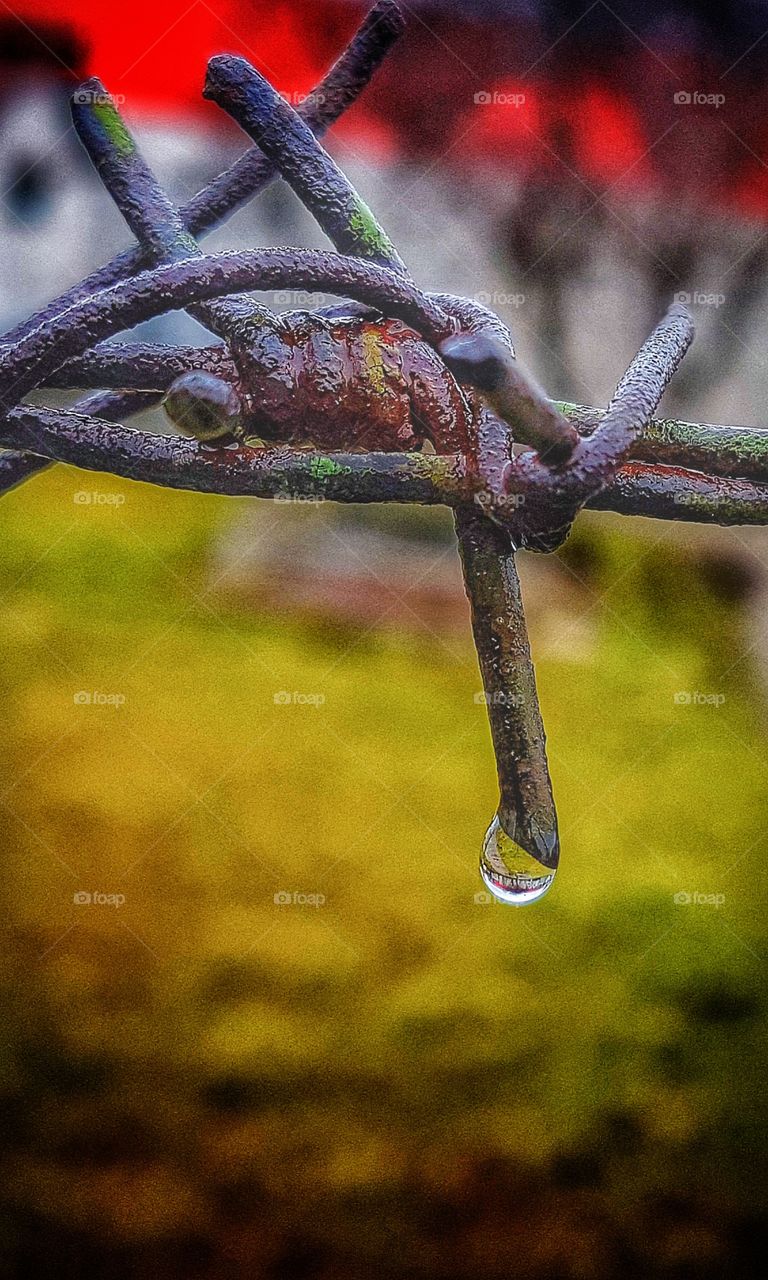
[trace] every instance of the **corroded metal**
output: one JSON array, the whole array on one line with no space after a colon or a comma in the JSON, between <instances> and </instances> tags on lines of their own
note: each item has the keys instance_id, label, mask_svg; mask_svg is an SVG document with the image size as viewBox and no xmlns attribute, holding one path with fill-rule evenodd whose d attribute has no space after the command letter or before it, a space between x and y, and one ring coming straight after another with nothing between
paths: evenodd
<instances>
[{"instance_id":1,"label":"corroded metal","mask_svg":"<svg viewBox=\"0 0 768 1280\"><path fill-rule=\"evenodd\" d=\"M734 477L706 475L692 469L630 461L617 471L612 483L593 497L588 505L598 509L611 509L626 514L649 516L656 518L725 525L751 524L760 525L768 523L768 484L758 484Z\"/></svg>"},{"instance_id":2,"label":"corroded metal","mask_svg":"<svg viewBox=\"0 0 768 1280\"><path fill-rule=\"evenodd\" d=\"M563 465L571 458L579 440L577 431L529 375L525 375L516 363L513 352L489 333L465 330L442 341L439 350L448 367L460 382L470 384L480 392L489 408L510 427L516 441L532 445L538 451L542 463L548 467Z\"/></svg>"},{"instance_id":3,"label":"corroded metal","mask_svg":"<svg viewBox=\"0 0 768 1280\"><path fill-rule=\"evenodd\" d=\"M478 490L477 478L467 472L462 456L365 452L344 454L274 448L229 448L218 450L202 447L194 440L139 431L106 421L108 409L123 417L114 395L98 394L78 402L81 412L23 406L14 409L0 425L0 483L14 460L20 464L16 484L51 461L60 460L88 470L105 471L129 479L195 491L271 498L283 490L322 500L368 503L385 501L456 507L473 502L485 512L493 498L487 490ZM620 467L611 483L587 503L587 507L629 515L727 525L768 523L768 484L760 485L735 478L717 478L693 471L629 462ZM154 393L143 393L143 401L132 396L128 404L134 412L148 408L157 398Z\"/></svg>"},{"instance_id":4,"label":"corroded metal","mask_svg":"<svg viewBox=\"0 0 768 1280\"><path fill-rule=\"evenodd\" d=\"M224 55L210 61L205 92L258 143L183 208L174 207L99 80L92 79L74 96L73 119L79 138L138 243L0 339L0 494L56 460L170 487L277 499L295 497L337 501L443 503L453 508L498 767L501 827L525 852L553 871L558 859L557 824L515 560L520 547L550 552L561 543L582 507L714 523L768 523L768 431L673 422L652 416L693 335L686 308L674 305L637 353L606 411L552 402L516 362L511 333L498 317L472 300L420 291L377 219L317 139L357 96L403 28L395 0L379 0L336 65L297 112L243 59ZM314 216L335 250L267 249L204 255L197 239L266 185L279 172ZM217 346L175 347L105 340L176 307L186 309L223 341ZM251 294L276 288L335 294L344 300L333 306L278 315ZM164 398L169 417L189 435L160 436L131 429L121 421ZM24 396L43 387L99 387L69 410L27 406Z\"/></svg>"},{"instance_id":5,"label":"corroded metal","mask_svg":"<svg viewBox=\"0 0 768 1280\"><path fill-rule=\"evenodd\" d=\"M276 290L288 288L350 296L407 323L435 347L453 328L450 318L425 295L402 277L372 263L315 250L269 249L219 253L154 268L86 299L50 319L2 353L0 360L0 409L6 410L37 386L66 360L79 355L105 338L169 310L220 297L237 290Z\"/></svg>"},{"instance_id":6,"label":"corroded metal","mask_svg":"<svg viewBox=\"0 0 768 1280\"><path fill-rule=\"evenodd\" d=\"M205 348L184 346L166 346L142 343L111 343L96 346L60 365L43 381L42 385L61 389L78 388L88 385L129 389L164 391L172 380L188 370L202 367L221 376L236 379L237 369L224 344Z\"/></svg>"},{"instance_id":7,"label":"corroded metal","mask_svg":"<svg viewBox=\"0 0 768 1280\"><path fill-rule=\"evenodd\" d=\"M271 448L206 448L190 438L158 435L130 429L93 416L70 411L21 406L14 409L0 425L0 446L23 450L49 461L62 461L89 470L100 471L168 487L239 496L275 497L290 495L340 502L457 503L468 499L459 457L420 454L374 453L326 453L293 450L283 446Z\"/></svg>"},{"instance_id":8,"label":"corroded metal","mask_svg":"<svg viewBox=\"0 0 768 1280\"><path fill-rule=\"evenodd\" d=\"M642 346L619 383L613 398L599 424L590 436L580 439L565 465L553 471L538 454L525 453L509 464L504 481L505 492L518 498L515 527L518 544L540 551L552 551L564 540L578 511L609 483L649 420L693 338L693 324L687 309L674 303L667 314Z\"/></svg>"},{"instance_id":9,"label":"corroded metal","mask_svg":"<svg viewBox=\"0 0 768 1280\"><path fill-rule=\"evenodd\" d=\"M559 855L557 821L545 748L545 738L514 555L507 532L489 521L477 508L460 507L456 514L456 525L467 592L470 598L473 630L481 670L498 771L500 795L499 818L505 833L544 866L555 870Z\"/></svg>"}]
</instances>

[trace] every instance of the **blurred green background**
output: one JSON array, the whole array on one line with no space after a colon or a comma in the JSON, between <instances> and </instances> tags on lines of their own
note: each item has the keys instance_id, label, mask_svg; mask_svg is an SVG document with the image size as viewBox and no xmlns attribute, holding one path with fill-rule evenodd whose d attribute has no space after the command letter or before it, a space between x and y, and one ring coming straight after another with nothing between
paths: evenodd
<instances>
[{"instance_id":1,"label":"blurred green background","mask_svg":"<svg viewBox=\"0 0 768 1280\"><path fill-rule=\"evenodd\" d=\"M418 626L330 610L286 611L220 588L220 552L257 504L167 491L58 467L4 498L0 508L3 902L1 1251L8 1274L129 1277L474 1277L747 1276L764 1274L766 1184L759 1171L765 1126L765 718L762 686L750 639L748 580L723 538L587 515L549 570L527 561L525 583L563 841L563 865L550 895L519 910L487 902L476 870L480 841L496 804L494 763L467 618L447 624L428 600L414 605ZM446 512L354 515L363 528L407 532L438 567L454 563ZM284 521L320 518L265 502L264 538Z\"/></svg>"}]
</instances>

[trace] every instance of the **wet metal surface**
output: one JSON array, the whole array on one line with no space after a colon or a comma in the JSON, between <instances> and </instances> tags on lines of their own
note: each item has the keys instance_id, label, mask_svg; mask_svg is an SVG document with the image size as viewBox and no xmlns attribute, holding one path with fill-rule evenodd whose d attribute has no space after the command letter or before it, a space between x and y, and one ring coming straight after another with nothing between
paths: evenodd
<instances>
[{"instance_id":1,"label":"wet metal surface","mask_svg":"<svg viewBox=\"0 0 768 1280\"><path fill-rule=\"evenodd\" d=\"M316 496L336 501L445 503L452 505L498 768L501 803L483 844L481 875L501 900L519 904L542 896L551 884L559 856L556 814L515 559L517 549L556 550L583 506L675 519L758 524L768 522L768 433L651 418L694 335L688 310L674 304L632 360L606 411L553 403L517 363L510 333L498 317L472 300L420 291L376 218L317 139L357 97L403 28L395 0L379 0L342 56L297 113L246 60L223 55L210 60L205 92L258 143L183 208L175 207L144 160L104 85L92 78L72 99L73 124L103 183L138 243L2 338L0 348L0 494L57 460L157 484L223 494ZM285 248L204 254L197 240L279 174L290 184L330 241L334 252ZM142 343L104 344L104 340L171 309L187 309L224 343L214 347L163 347ZM251 294L276 288L335 294L342 300L336 307L278 315ZM23 397L42 386L99 388L69 411L23 405ZM169 418L187 435L159 436L130 429L120 421L164 398Z\"/></svg>"}]
</instances>

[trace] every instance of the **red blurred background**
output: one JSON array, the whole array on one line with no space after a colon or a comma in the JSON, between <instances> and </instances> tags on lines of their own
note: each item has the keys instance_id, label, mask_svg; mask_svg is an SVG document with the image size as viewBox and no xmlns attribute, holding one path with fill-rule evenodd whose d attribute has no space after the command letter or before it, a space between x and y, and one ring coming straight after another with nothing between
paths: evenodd
<instances>
[{"instance_id":1,"label":"red blurred background","mask_svg":"<svg viewBox=\"0 0 768 1280\"><path fill-rule=\"evenodd\" d=\"M361 103L338 126L339 133L365 137L368 142L459 164L475 158L562 177L563 160L590 183L628 181L672 192L681 179L694 177L698 199L764 218L768 210L768 127L762 105L766 43L762 38L766 6L672 4L586 6L438 1L408 6L409 32ZM305 93L322 74L358 21L364 6L339 0L229 0L158 3L134 0L129 11L87 0L63 7L59 0L25 0L0 22L0 51L5 85L45 70L69 85L86 75L99 74L113 94L125 95L127 115L161 111L177 116L203 112L210 121L229 127L200 97L205 63L213 50L243 53L285 93ZM716 106L692 103L683 128L658 141L677 93L726 94L733 134L724 128ZM502 96L484 112L473 111L475 92ZM523 108L509 111L502 95L525 94ZM691 169L691 135L695 135L695 166Z\"/></svg>"}]
</instances>

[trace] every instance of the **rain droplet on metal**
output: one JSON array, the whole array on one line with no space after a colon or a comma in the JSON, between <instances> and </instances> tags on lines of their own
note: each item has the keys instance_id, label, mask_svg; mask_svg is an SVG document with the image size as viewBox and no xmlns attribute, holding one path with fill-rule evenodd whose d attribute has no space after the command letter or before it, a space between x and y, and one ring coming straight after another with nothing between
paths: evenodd
<instances>
[{"instance_id":1,"label":"rain droplet on metal","mask_svg":"<svg viewBox=\"0 0 768 1280\"><path fill-rule=\"evenodd\" d=\"M480 870L482 878L489 891L501 902L519 906L536 901L548 891L555 877L556 866L547 866L529 853L506 833L497 814L487 831L484 841L480 861Z\"/></svg>"}]
</instances>

